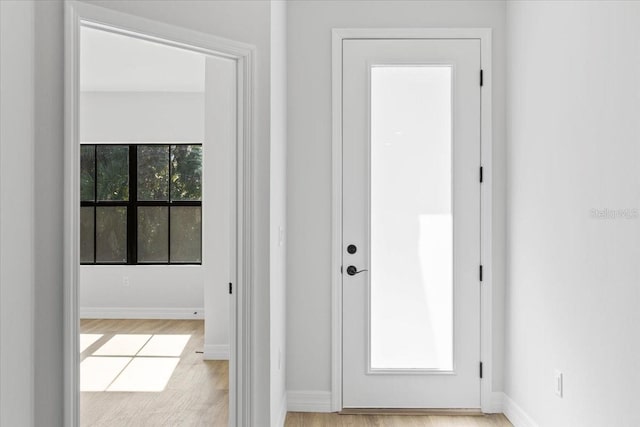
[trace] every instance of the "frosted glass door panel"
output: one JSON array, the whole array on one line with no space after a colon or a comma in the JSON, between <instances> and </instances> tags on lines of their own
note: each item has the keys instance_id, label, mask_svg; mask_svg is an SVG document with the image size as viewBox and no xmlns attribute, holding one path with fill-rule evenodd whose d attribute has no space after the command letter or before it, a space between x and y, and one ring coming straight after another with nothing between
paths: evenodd
<instances>
[{"instance_id":1,"label":"frosted glass door panel","mask_svg":"<svg viewBox=\"0 0 640 427\"><path fill-rule=\"evenodd\" d=\"M371 370L436 370L449 371L453 369L453 256L452 201L452 68L448 66L373 66L371 70L371 201L370 246L371 250L370 287L370 364Z\"/></svg>"}]
</instances>

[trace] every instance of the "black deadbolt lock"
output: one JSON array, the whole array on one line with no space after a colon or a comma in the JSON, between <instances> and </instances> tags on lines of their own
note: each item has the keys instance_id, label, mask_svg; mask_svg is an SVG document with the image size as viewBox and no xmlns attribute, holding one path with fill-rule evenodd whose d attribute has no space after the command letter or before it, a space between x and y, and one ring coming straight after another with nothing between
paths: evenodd
<instances>
[{"instance_id":1,"label":"black deadbolt lock","mask_svg":"<svg viewBox=\"0 0 640 427\"><path fill-rule=\"evenodd\" d=\"M355 245L351 244L347 246L347 252L350 254L355 254L357 251L357 247Z\"/></svg>"}]
</instances>

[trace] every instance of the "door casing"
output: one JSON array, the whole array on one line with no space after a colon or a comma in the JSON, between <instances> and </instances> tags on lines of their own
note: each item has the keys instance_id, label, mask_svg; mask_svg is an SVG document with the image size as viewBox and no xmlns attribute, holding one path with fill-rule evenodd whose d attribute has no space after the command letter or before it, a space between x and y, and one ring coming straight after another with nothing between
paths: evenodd
<instances>
[{"instance_id":1,"label":"door casing","mask_svg":"<svg viewBox=\"0 0 640 427\"><path fill-rule=\"evenodd\" d=\"M481 129L480 136L481 144L479 168L483 166L483 179L480 198L480 215L481 239L480 256L482 267L482 280L480 296L480 335L483 376L481 383L481 410L486 413L500 412L499 393L493 392L492 383L493 362L492 334L493 330L492 249L492 230L491 226L492 210L492 170L491 166L492 152L491 76L491 28L472 28L456 29L434 28L385 29L332 29L332 36L332 238L331 272L332 290L332 372L331 411L342 411L342 274L342 181L343 177L342 140L343 115L342 106L343 39L473 39L481 41L481 67L483 71L483 79L481 91Z\"/></svg>"},{"instance_id":2,"label":"door casing","mask_svg":"<svg viewBox=\"0 0 640 427\"><path fill-rule=\"evenodd\" d=\"M230 304L229 425L253 425L251 393L254 359L257 355L253 352L250 343L254 342L253 313L253 244L255 231L253 225L253 160L255 78L254 74L255 46L123 13L78 1L66 0L65 5L65 67L64 218L64 426L79 427L79 319L78 290L80 258L79 249L79 178L80 174L79 157L80 146L79 135L79 36L81 26L88 26L205 54L234 60L237 64L236 124L235 229L235 273L233 291Z\"/></svg>"}]
</instances>

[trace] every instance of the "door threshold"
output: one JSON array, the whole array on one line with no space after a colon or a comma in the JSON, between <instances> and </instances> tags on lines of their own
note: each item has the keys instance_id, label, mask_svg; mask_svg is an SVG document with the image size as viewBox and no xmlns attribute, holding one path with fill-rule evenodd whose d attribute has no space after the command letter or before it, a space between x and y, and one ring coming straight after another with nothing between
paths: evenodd
<instances>
[{"instance_id":1,"label":"door threshold","mask_svg":"<svg viewBox=\"0 0 640 427\"><path fill-rule=\"evenodd\" d=\"M341 415L412 415L410 416L423 415L454 416L456 415L465 416L482 416L483 414L480 409L472 408L455 408L451 409L441 408L344 408L338 412Z\"/></svg>"}]
</instances>

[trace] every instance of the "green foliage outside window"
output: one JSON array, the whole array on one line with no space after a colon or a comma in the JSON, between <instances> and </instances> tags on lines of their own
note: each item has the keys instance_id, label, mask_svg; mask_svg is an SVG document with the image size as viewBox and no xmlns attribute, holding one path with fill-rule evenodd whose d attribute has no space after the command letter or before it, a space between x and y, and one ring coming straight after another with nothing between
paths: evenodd
<instances>
[{"instance_id":1,"label":"green foliage outside window","mask_svg":"<svg viewBox=\"0 0 640 427\"><path fill-rule=\"evenodd\" d=\"M108 201L113 200L126 201L129 197L129 178L128 174L129 164L129 146L105 145L98 145L96 148L96 175L97 201Z\"/></svg>"},{"instance_id":2,"label":"green foliage outside window","mask_svg":"<svg viewBox=\"0 0 640 427\"><path fill-rule=\"evenodd\" d=\"M201 200L201 196L202 186L201 182L202 172L202 146L184 145L182 146L172 146L171 159L171 165L172 171L171 180L172 184L171 195L172 200Z\"/></svg>"},{"instance_id":3,"label":"green foliage outside window","mask_svg":"<svg viewBox=\"0 0 640 427\"><path fill-rule=\"evenodd\" d=\"M81 150L81 259L83 263L201 263L201 253L202 149L200 145L103 145L82 145Z\"/></svg>"}]
</instances>

